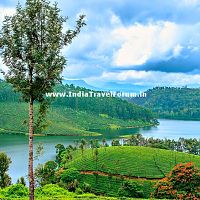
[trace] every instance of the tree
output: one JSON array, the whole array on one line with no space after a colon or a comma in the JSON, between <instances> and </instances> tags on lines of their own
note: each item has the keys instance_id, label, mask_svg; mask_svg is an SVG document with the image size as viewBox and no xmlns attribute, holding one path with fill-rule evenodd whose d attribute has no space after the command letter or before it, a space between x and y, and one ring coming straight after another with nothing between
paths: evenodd
<instances>
[{"instance_id":1,"label":"tree","mask_svg":"<svg viewBox=\"0 0 200 200\"><path fill-rule=\"evenodd\" d=\"M20 184L26 186L26 182L24 177L20 177L17 181L17 184Z\"/></svg>"},{"instance_id":2,"label":"tree","mask_svg":"<svg viewBox=\"0 0 200 200\"><path fill-rule=\"evenodd\" d=\"M52 161L48 161L43 165L38 165L38 166L35 171L35 176L40 186L43 186L47 184L55 184L56 182L56 178L55 173L58 166L56 162Z\"/></svg>"},{"instance_id":3,"label":"tree","mask_svg":"<svg viewBox=\"0 0 200 200\"><path fill-rule=\"evenodd\" d=\"M87 143L85 139L81 139L79 148L81 149L82 155L83 157L84 148L86 148Z\"/></svg>"},{"instance_id":4,"label":"tree","mask_svg":"<svg viewBox=\"0 0 200 200\"><path fill-rule=\"evenodd\" d=\"M159 181L156 185L156 189L154 193L154 197L161 199L200 199L200 171L199 169L195 167L193 163L188 163L184 164L179 164L173 168L173 169L166 177Z\"/></svg>"},{"instance_id":5,"label":"tree","mask_svg":"<svg viewBox=\"0 0 200 200\"><path fill-rule=\"evenodd\" d=\"M102 144L105 148L106 140L104 137L102 140Z\"/></svg>"},{"instance_id":6,"label":"tree","mask_svg":"<svg viewBox=\"0 0 200 200\"><path fill-rule=\"evenodd\" d=\"M45 93L53 91L53 87L59 82L61 81L61 73L63 70L66 63L66 59L62 54L63 47L69 45L72 41L72 39L78 35L81 29L85 24L84 19L84 15L80 16L76 23L76 26L74 30L69 30L64 33L63 28L67 18L60 15L60 10L56 3L52 6L48 0L27 0L24 8L18 4L16 10L16 14L10 17L6 16L2 28L0 36L0 45L3 62L8 68L8 72L3 72L5 78L7 82L11 83L16 91L21 93L25 101L29 103L29 182L30 200L34 200L34 185L33 162L33 145L34 123L34 117L33 113L34 107L34 102L38 101L40 104L40 110L43 117L44 115L44 108L47 109L44 105L46 102L45 97ZM41 125L41 117L37 117L40 123L36 126Z\"/></svg>"},{"instance_id":7,"label":"tree","mask_svg":"<svg viewBox=\"0 0 200 200\"><path fill-rule=\"evenodd\" d=\"M64 188L65 187L67 186L67 189L70 191L76 192L75 191L79 184L78 178L79 180L80 172L75 168L71 168L64 170L60 175L60 180L61 186L62 184Z\"/></svg>"},{"instance_id":8,"label":"tree","mask_svg":"<svg viewBox=\"0 0 200 200\"><path fill-rule=\"evenodd\" d=\"M7 172L9 168L10 163L11 165L11 159L4 153L0 153L0 188L5 188L7 186L11 185L11 179L7 173Z\"/></svg>"},{"instance_id":9,"label":"tree","mask_svg":"<svg viewBox=\"0 0 200 200\"><path fill-rule=\"evenodd\" d=\"M56 155L57 153L56 157L56 161L60 167L61 164L62 158L62 155L65 155L63 153L65 152L65 148L64 145L60 144L58 144L55 146L56 150Z\"/></svg>"},{"instance_id":10,"label":"tree","mask_svg":"<svg viewBox=\"0 0 200 200\"><path fill-rule=\"evenodd\" d=\"M120 143L121 142L117 139L116 139L112 140L112 141L111 145L114 146L121 146Z\"/></svg>"}]
</instances>

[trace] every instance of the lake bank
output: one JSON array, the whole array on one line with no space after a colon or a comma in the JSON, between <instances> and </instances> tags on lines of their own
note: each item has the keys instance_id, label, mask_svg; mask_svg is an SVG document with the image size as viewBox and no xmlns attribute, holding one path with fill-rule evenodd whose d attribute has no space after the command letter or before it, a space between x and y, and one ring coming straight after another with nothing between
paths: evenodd
<instances>
[{"instance_id":1,"label":"lake bank","mask_svg":"<svg viewBox=\"0 0 200 200\"><path fill-rule=\"evenodd\" d=\"M167 120L159 119L160 125L155 127L132 128L112 130L99 130L102 135L93 137L89 136L83 138L88 139L86 140L97 139L100 141L104 138L106 138L108 144L110 144L112 140L118 138L122 140L122 136L132 135L139 133L146 137L162 138L177 139L180 137L189 138L196 138L200 139L200 122L194 121ZM0 135L0 151L6 152L12 159L12 163L9 171L14 183L21 176L27 175L28 164L27 166L26 162L28 159L28 136L24 135L14 135ZM42 143L44 147L44 154L38 160L34 162L36 167L38 163L43 163L49 160L55 160L55 145L60 143L66 145L64 146L70 145L74 145L76 140L82 139L84 136L39 136L34 139L35 148L39 143Z\"/></svg>"}]
</instances>

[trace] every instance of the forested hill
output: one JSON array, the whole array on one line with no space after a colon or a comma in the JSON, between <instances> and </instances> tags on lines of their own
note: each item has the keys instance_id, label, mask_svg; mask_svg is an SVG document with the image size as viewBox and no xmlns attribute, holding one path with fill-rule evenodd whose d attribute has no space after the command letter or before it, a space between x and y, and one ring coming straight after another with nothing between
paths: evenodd
<instances>
[{"instance_id":1,"label":"forested hill","mask_svg":"<svg viewBox=\"0 0 200 200\"><path fill-rule=\"evenodd\" d=\"M52 105L49 110L48 118L50 127L46 132L51 133L58 133L58 132L63 134L67 133L72 134L78 134L82 132L87 134L87 131L91 129L96 129L114 127L139 126L148 125L152 124L154 117L151 111L135 104L130 103L124 100L117 98L93 98L95 97L87 98L81 98L66 97L62 98L56 98L52 101ZM19 94L14 93L11 86L3 81L0 81L0 129L12 130L16 131L17 130L27 131L27 128L22 126L23 120L28 121L28 105L22 101ZM75 87L72 85L60 85L55 88L55 92L63 92L68 91L77 92L81 90L90 91L84 88ZM37 103L36 108L37 110Z\"/></svg>"},{"instance_id":2,"label":"forested hill","mask_svg":"<svg viewBox=\"0 0 200 200\"><path fill-rule=\"evenodd\" d=\"M189 88L185 87L181 88L169 87L157 87L147 91L147 98L134 98L130 99L130 101L143 106L150 109L154 112L160 117L165 118L179 119L192 120L200 120L200 88Z\"/></svg>"}]
</instances>

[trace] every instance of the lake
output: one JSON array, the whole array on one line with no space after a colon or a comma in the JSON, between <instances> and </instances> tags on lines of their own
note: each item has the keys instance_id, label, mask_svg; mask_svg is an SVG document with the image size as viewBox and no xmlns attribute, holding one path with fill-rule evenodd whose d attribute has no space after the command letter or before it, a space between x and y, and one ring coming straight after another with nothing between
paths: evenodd
<instances>
[{"instance_id":1,"label":"lake","mask_svg":"<svg viewBox=\"0 0 200 200\"><path fill-rule=\"evenodd\" d=\"M97 130L103 134L104 136L92 137L94 139L96 138L100 140L104 137L106 138L109 145L114 138L119 138L119 136L139 133L147 137L161 138L178 139L179 137L190 138L196 138L200 139L200 122L196 121L171 120L166 120L162 119L163 120L159 120L160 124L158 127L133 128L116 130ZM28 154L28 136L18 135L0 135L0 151L6 152L12 159L12 163L9 172L9 174L12 178L13 183L15 183L19 177L27 175L27 171L28 165L27 166ZM42 143L44 147L44 155L41 156L38 161L35 162L35 167L39 163L43 163L49 160L55 160L55 145L59 143L63 144L66 146L70 144L74 144L74 141L81 138L69 136L42 136L40 137L35 137L34 141L35 145ZM84 137L89 140L91 137Z\"/></svg>"}]
</instances>

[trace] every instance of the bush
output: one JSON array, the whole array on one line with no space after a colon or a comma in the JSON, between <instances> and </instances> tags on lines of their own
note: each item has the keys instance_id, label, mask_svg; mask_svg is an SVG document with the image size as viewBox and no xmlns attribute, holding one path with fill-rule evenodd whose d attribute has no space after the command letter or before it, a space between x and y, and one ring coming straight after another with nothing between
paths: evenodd
<instances>
[{"instance_id":1,"label":"bush","mask_svg":"<svg viewBox=\"0 0 200 200\"><path fill-rule=\"evenodd\" d=\"M83 192L81 188L76 188L75 192L78 196L79 195L83 194Z\"/></svg>"},{"instance_id":2,"label":"bush","mask_svg":"<svg viewBox=\"0 0 200 200\"><path fill-rule=\"evenodd\" d=\"M62 188L55 184L49 184L44 186L40 188L37 188L36 190L36 194L39 196L45 196L50 197L55 196L53 197L63 195L69 196L73 196L73 193L71 193L68 191Z\"/></svg>"},{"instance_id":3,"label":"bush","mask_svg":"<svg viewBox=\"0 0 200 200\"><path fill-rule=\"evenodd\" d=\"M136 183L128 181L125 181L122 185L118 192L119 196L124 197L131 197L142 198L143 196L142 186Z\"/></svg>"},{"instance_id":4,"label":"bush","mask_svg":"<svg viewBox=\"0 0 200 200\"><path fill-rule=\"evenodd\" d=\"M79 182L75 179L75 180L67 184L67 189L71 192L75 192L76 190L79 186Z\"/></svg>"},{"instance_id":5,"label":"bush","mask_svg":"<svg viewBox=\"0 0 200 200\"><path fill-rule=\"evenodd\" d=\"M74 168L70 168L70 169L65 170L60 174L60 178L63 183L68 183L72 182L77 179L78 179L80 174L78 170Z\"/></svg>"},{"instance_id":6,"label":"bush","mask_svg":"<svg viewBox=\"0 0 200 200\"><path fill-rule=\"evenodd\" d=\"M20 197L24 197L28 196L29 192L28 193L28 188L21 184L16 184L14 185L13 185L1 190L1 194L6 197L15 198Z\"/></svg>"},{"instance_id":7,"label":"bush","mask_svg":"<svg viewBox=\"0 0 200 200\"><path fill-rule=\"evenodd\" d=\"M37 183L42 186L46 185L47 184L55 184L56 182L56 178L55 174L57 167L57 163L56 163L53 161L49 161L47 162L43 165L38 165L38 166L35 171L35 175Z\"/></svg>"},{"instance_id":8,"label":"bush","mask_svg":"<svg viewBox=\"0 0 200 200\"><path fill-rule=\"evenodd\" d=\"M91 185L89 184L84 182L81 187L84 193L90 193L92 190Z\"/></svg>"},{"instance_id":9,"label":"bush","mask_svg":"<svg viewBox=\"0 0 200 200\"><path fill-rule=\"evenodd\" d=\"M185 164L180 164L174 167L172 171L163 179L157 183L155 192L154 193L154 197L158 198L179 199L191 199L195 200L200 199L200 170L193 165L194 164L190 162Z\"/></svg>"}]
</instances>

